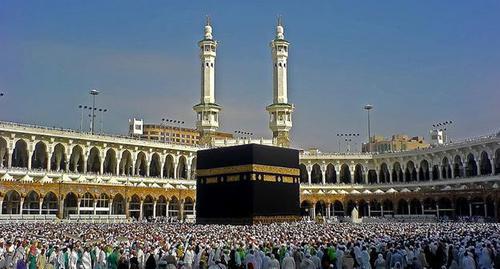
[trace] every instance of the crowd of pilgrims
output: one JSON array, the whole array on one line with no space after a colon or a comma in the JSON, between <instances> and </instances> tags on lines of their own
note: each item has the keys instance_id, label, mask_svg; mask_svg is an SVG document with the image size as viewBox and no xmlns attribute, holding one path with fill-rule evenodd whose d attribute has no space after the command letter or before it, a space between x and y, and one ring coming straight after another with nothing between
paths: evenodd
<instances>
[{"instance_id":1,"label":"crowd of pilgrims","mask_svg":"<svg viewBox=\"0 0 500 269\"><path fill-rule=\"evenodd\" d=\"M301 222L281 224L242 226L202 225L175 223L137 223L116 224L54 223L16 223L0 224L0 268L27 269L217 269L356 269L456 268L473 269L500 268L500 224L486 223L393 223L371 224L332 223L324 224Z\"/></svg>"}]
</instances>

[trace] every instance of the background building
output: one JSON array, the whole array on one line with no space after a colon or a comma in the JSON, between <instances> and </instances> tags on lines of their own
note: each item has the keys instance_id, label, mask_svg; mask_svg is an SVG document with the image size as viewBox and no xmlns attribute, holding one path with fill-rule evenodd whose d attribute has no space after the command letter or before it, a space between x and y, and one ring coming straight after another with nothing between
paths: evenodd
<instances>
[{"instance_id":1,"label":"background building","mask_svg":"<svg viewBox=\"0 0 500 269\"><path fill-rule=\"evenodd\" d=\"M143 124L143 133L140 137L149 140L161 141L169 143L174 143L188 145L198 145L200 141L200 133L197 129L180 127L176 126L157 124ZM233 134L229 133L219 132L215 132L213 136L217 139L229 139L233 138Z\"/></svg>"},{"instance_id":2,"label":"background building","mask_svg":"<svg viewBox=\"0 0 500 269\"><path fill-rule=\"evenodd\" d=\"M391 139L387 139L380 135L375 135L370 138L370 143L366 143L362 145L362 152L374 152L381 153L385 152L404 151L420 149L424 149L430 147L430 144L426 143L423 137L419 136L410 137L404 134L396 134L391 137Z\"/></svg>"}]
</instances>

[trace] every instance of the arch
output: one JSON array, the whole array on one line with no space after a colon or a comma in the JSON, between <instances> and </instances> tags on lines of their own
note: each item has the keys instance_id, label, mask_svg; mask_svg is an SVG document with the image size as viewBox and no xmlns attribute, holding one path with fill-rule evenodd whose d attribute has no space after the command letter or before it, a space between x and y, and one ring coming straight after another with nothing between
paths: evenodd
<instances>
[{"instance_id":1,"label":"arch","mask_svg":"<svg viewBox=\"0 0 500 269\"><path fill-rule=\"evenodd\" d=\"M343 163L340 169L340 182L346 184L351 184L351 173L348 165Z\"/></svg>"},{"instance_id":2,"label":"arch","mask_svg":"<svg viewBox=\"0 0 500 269\"><path fill-rule=\"evenodd\" d=\"M454 176L455 178L459 177L463 177L464 173L463 164L460 156L458 155L457 154L454 158L454 163L453 167L454 171Z\"/></svg>"},{"instance_id":3,"label":"arch","mask_svg":"<svg viewBox=\"0 0 500 269\"><path fill-rule=\"evenodd\" d=\"M326 203L324 201L320 200L321 201L317 201L315 205L315 210L316 216L322 216L320 217L326 216L326 212L327 208L326 207Z\"/></svg>"},{"instance_id":4,"label":"arch","mask_svg":"<svg viewBox=\"0 0 500 269\"><path fill-rule=\"evenodd\" d=\"M377 182L377 174L375 170L374 169L370 169L369 171L368 169L368 183L371 184L376 184Z\"/></svg>"},{"instance_id":5,"label":"arch","mask_svg":"<svg viewBox=\"0 0 500 269\"><path fill-rule=\"evenodd\" d=\"M348 201L347 202L345 208L346 209L345 213L347 217L351 217L352 212L355 207L356 209L356 203L354 201L350 200ZM358 213L359 215L359 211L358 209Z\"/></svg>"},{"instance_id":6,"label":"arch","mask_svg":"<svg viewBox=\"0 0 500 269\"><path fill-rule=\"evenodd\" d=\"M96 200L96 214L101 215L107 215L110 213L109 210L109 203L110 199L108 195L106 193L102 193Z\"/></svg>"},{"instance_id":7,"label":"arch","mask_svg":"<svg viewBox=\"0 0 500 269\"><path fill-rule=\"evenodd\" d=\"M104 160L104 164L103 171L105 174L115 174L117 171L116 166L117 168L117 160L116 156L117 156L116 152L113 148L109 148L106 152Z\"/></svg>"},{"instance_id":8,"label":"arch","mask_svg":"<svg viewBox=\"0 0 500 269\"><path fill-rule=\"evenodd\" d=\"M35 144L35 147L31 157L31 165L32 169L45 169L47 168L48 156L48 151L47 146L44 142L40 141Z\"/></svg>"},{"instance_id":9,"label":"arch","mask_svg":"<svg viewBox=\"0 0 500 269\"><path fill-rule=\"evenodd\" d=\"M175 173L174 164L174 157L170 154L169 153L166 157L165 163L164 166L164 177L169 178L174 178Z\"/></svg>"},{"instance_id":10,"label":"arch","mask_svg":"<svg viewBox=\"0 0 500 269\"><path fill-rule=\"evenodd\" d=\"M124 215L126 212L126 205L124 197L120 194L116 194L113 198L112 203L112 210L111 214L116 215Z\"/></svg>"},{"instance_id":11,"label":"arch","mask_svg":"<svg viewBox=\"0 0 500 269\"><path fill-rule=\"evenodd\" d=\"M423 206L424 214L436 214L437 208L437 204L435 200L431 198L426 198L423 202Z\"/></svg>"},{"instance_id":12,"label":"arch","mask_svg":"<svg viewBox=\"0 0 500 269\"><path fill-rule=\"evenodd\" d=\"M482 151L480 155L480 175L488 175L492 174L492 167L490 159L488 154L486 151Z\"/></svg>"},{"instance_id":13,"label":"arch","mask_svg":"<svg viewBox=\"0 0 500 269\"><path fill-rule=\"evenodd\" d=\"M337 183L337 181L335 167L333 164L330 163L326 166L325 179L326 184L330 184Z\"/></svg>"},{"instance_id":14,"label":"arch","mask_svg":"<svg viewBox=\"0 0 500 269\"><path fill-rule=\"evenodd\" d=\"M408 215L409 213L408 202L406 200L402 199L401 198L398 202L397 214L402 215Z\"/></svg>"},{"instance_id":15,"label":"arch","mask_svg":"<svg viewBox=\"0 0 500 269\"><path fill-rule=\"evenodd\" d=\"M91 193L87 192L81 197L80 202L80 214L84 215L85 214L93 214L94 208L94 197Z\"/></svg>"},{"instance_id":16,"label":"arch","mask_svg":"<svg viewBox=\"0 0 500 269\"><path fill-rule=\"evenodd\" d=\"M184 212L184 216L193 215L194 215L194 209L195 203L194 205L194 200L189 197L187 197L184 202L183 207Z\"/></svg>"},{"instance_id":17,"label":"arch","mask_svg":"<svg viewBox=\"0 0 500 269\"><path fill-rule=\"evenodd\" d=\"M322 172L319 164L315 164L312 166L311 175L311 183L314 184L321 184L322 182Z\"/></svg>"},{"instance_id":18,"label":"arch","mask_svg":"<svg viewBox=\"0 0 500 269\"><path fill-rule=\"evenodd\" d=\"M485 202L483 198L479 197L475 197L470 200L470 207L472 215L473 216L486 216L485 207Z\"/></svg>"},{"instance_id":19,"label":"arch","mask_svg":"<svg viewBox=\"0 0 500 269\"><path fill-rule=\"evenodd\" d=\"M15 144L14 150L11 157L12 161L12 167L27 168L28 168L28 159L29 157L27 143L23 139L19 139Z\"/></svg>"},{"instance_id":20,"label":"arch","mask_svg":"<svg viewBox=\"0 0 500 269\"><path fill-rule=\"evenodd\" d=\"M462 197L458 197L455 203L456 207L456 215L459 216L469 216L469 204L466 198Z\"/></svg>"},{"instance_id":21,"label":"arch","mask_svg":"<svg viewBox=\"0 0 500 269\"><path fill-rule=\"evenodd\" d=\"M94 146L90 149L87 160L87 172L95 173L99 173L100 171L100 152L98 148Z\"/></svg>"},{"instance_id":22,"label":"arch","mask_svg":"<svg viewBox=\"0 0 500 269\"><path fill-rule=\"evenodd\" d=\"M336 200L336 202L335 200L332 207L333 209L333 216L344 216L345 212L344 211L344 207L342 203L340 201Z\"/></svg>"},{"instance_id":23,"label":"arch","mask_svg":"<svg viewBox=\"0 0 500 269\"><path fill-rule=\"evenodd\" d=\"M437 201L437 208L438 208L437 212L439 215L440 216L445 216L452 217L454 213L455 210L452 205L452 201L449 198L443 197Z\"/></svg>"},{"instance_id":24,"label":"arch","mask_svg":"<svg viewBox=\"0 0 500 269\"><path fill-rule=\"evenodd\" d=\"M43 198L42 209L42 213L47 214L51 214L56 215L58 211L58 203L59 205L58 199L55 193L51 192L49 192L45 194Z\"/></svg>"},{"instance_id":25,"label":"arch","mask_svg":"<svg viewBox=\"0 0 500 269\"><path fill-rule=\"evenodd\" d=\"M83 148L78 145L77 145L72 148L72 151L70 157L70 163L69 168L72 172L77 173L77 172L82 173L84 172L84 161Z\"/></svg>"},{"instance_id":26,"label":"arch","mask_svg":"<svg viewBox=\"0 0 500 269\"><path fill-rule=\"evenodd\" d=\"M389 172L390 174L388 167L386 163L382 163L380 167L379 178L379 182L381 183L385 183L390 181L390 177Z\"/></svg>"},{"instance_id":27,"label":"arch","mask_svg":"<svg viewBox=\"0 0 500 269\"><path fill-rule=\"evenodd\" d=\"M417 179L417 174L415 166L413 162L414 161L408 161L406 166L405 175L405 181L408 182L416 181Z\"/></svg>"},{"instance_id":28,"label":"arch","mask_svg":"<svg viewBox=\"0 0 500 269\"><path fill-rule=\"evenodd\" d=\"M356 164L354 171L354 183L359 184L363 184L363 166L360 164Z\"/></svg>"},{"instance_id":29,"label":"arch","mask_svg":"<svg viewBox=\"0 0 500 269\"><path fill-rule=\"evenodd\" d=\"M369 216L369 205L365 200L361 199L362 200L358 201L358 216L361 217L365 217Z\"/></svg>"},{"instance_id":30,"label":"arch","mask_svg":"<svg viewBox=\"0 0 500 269\"><path fill-rule=\"evenodd\" d=\"M63 215L66 219L70 214L77 214L78 212L78 200L77 195L72 192L69 193L64 196L64 210Z\"/></svg>"},{"instance_id":31,"label":"arch","mask_svg":"<svg viewBox=\"0 0 500 269\"><path fill-rule=\"evenodd\" d=\"M124 150L121 155L121 159L119 163L119 171L120 175L125 175L129 176L133 174L133 168L134 170L133 164L132 155L130 151L128 150Z\"/></svg>"},{"instance_id":32,"label":"arch","mask_svg":"<svg viewBox=\"0 0 500 269\"><path fill-rule=\"evenodd\" d=\"M432 172L431 176L432 180L439 180L440 178L440 170L439 165L434 165L432 168Z\"/></svg>"},{"instance_id":33,"label":"arch","mask_svg":"<svg viewBox=\"0 0 500 269\"><path fill-rule=\"evenodd\" d=\"M393 182L404 182L404 175L402 170L401 165L399 162L395 162L393 166L392 177L393 175Z\"/></svg>"},{"instance_id":34,"label":"arch","mask_svg":"<svg viewBox=\"0 0 500 269\"><path fill-rule=\"evenodd\" d=\"M306 200L302 201L300 206L301 216L306 217L306 216L310 216L310 210L312 207L312 202L308 201L309 200Z\"/></svg>"},{"instance_id":35,"label":"arch","mask_svg":"<svg viewBox=\"0 0 500 269\"><path fill-rule=\"evenodd\" d=\"M66 149L61 143L57 143L54 147L54 148L51 159L51 170L56 171L65 170L67 162Z\"/></svg>"},{"instance_id":36,"label":"arch","mask_svg":"<svg viewBox=\"0 0 500 269\"><path fill-rule=\"evenodd\" d=\"M149 176L152 177L160 177L161 173L161 166L160 155L157 153L153 153L151 157L151 160L149 168Z\"/></svg>"},{"instance_id":37,"label":"arch","mask_svg":"<svg viewBox=\"0 0 500 269\"><path fill-rule=\"evenodd\" d=\"M197 159L195 156L191 161L191 172L190 179L195 180L196 180L196 171L197 163Z\"/></svg>"},{"instance_id":38,"label":"arch","mask_svg":"<svg viewBox=\"0 0 500 269\"><path fill-rule=\"evenodd\" d=\"M4 196L4 198L2 206L2 214L20 214L20 210L21 196L18 192L14 190L9 190Z\"/></svg>"},{"instance_id":39,"label":"arch","mask_svg":"<svg viewBox=\"0 0 500 269\"><path fill-rule=\"evenodd\" d=\"M152 196L148 195L147 195L144 200L143 203L143 218L148 219L152 218L153 216L154 201Z\"/></svg>"},{"instance_id":40,"label":"arch","mask_svg":"<svg viewBox=\"0 0 500 269\"><path fill-rule=\"evenodd\" d=\"M147 174L147 164L146 155L144 152L140 151L137 155L137 156L134 169L135 169L135 175L146 176Z\"/></svg>"},{"instance_id":41,"label":"arch","mask_svg":"<svg viewBox=\"0 0 500 269\"><path fill-rule=\"evenodd\" d=\"M160 195L157 201L156 207L156 216L161 217L166 217L167 211L167 200L164 195Z\"/></svg>"},{"instance_id":42,"label":"arch","mask_svg":"<svg viewBox=\"0 0 500 269\"><path fill-rule=\"evenodd\" d=\"M394 215L394 209L393 202L391 200L387 199L382 202L382 206L384 213L384 215Z\"/></svg>"},{"instance_id":43,"label":"arch","mask_svg":"<svg viewBox=\"0 0 500 269\"><path fill-rule=\"evenodd\" d=\"M413 215L421 215L422 213L422 206L421 202L417 199L412 199L410 202L410 214Z\"/></svg>"},{"instance_id":44,"label":"arch","mask_svg":"<svg viewBox=\"0 0 500 269\"><path fill-rule=\"evenodd\" d=\"M469 153L466 158L467 162L465 174L466 177L473 177L478 175L478 169L476 161L474 155L471 153Z\"/></svg>"},{"instance_id":45,"label":"arch","mask_svg":"<svg viewBox=\"0 0 500 269\"><path fill-rule=\"evenodd\" d=\"M187 179L187 162L186 157L181 155L179 159L179 162L177 168L177 178L180 179Z\"/></svg>"},{"instance_id":46,"label":"arch","mask_svg":"<svg viewBox=\"0 0 500 269\"><path fill-rule=\"evenodd\" d=\"M300 164L299 166L300 172L300 183L307 184L308 182L308 174L306 166L304 164Z\"/></svg>"},{"instance_id":47,"label":"arch","mask_svg":"<svg viewBox=\"0 0 500 269\"><path fill-rule=\"evenodd\" d=\"M168 217L178 218L179 216L180 203L176 196L173 196L169 204L169 208L168 212L169 216Z\"/></svg>"},{"instance_id":48,"label":"arch","mask_svg":"<svg viewBox=\"0 0 500 269\"><path fill-rule=\"evenodd\" d=\"M37 192L33 191L29 191L24 200L23 207L23 214L39 214L40 212L40 196Z\"/></svg>"},{"instance_id":49,"label":"arch","mask_svg":"<svg viewBox=\"0 0 500 269\"><path fill-rule=\"evenodd\" d=\"M7 145L7 140L6 140L2 137L0 137L0 167L7 167L8 165L8 158L9 160ZM1 212L1 207L0 210Z\"/></svg>"},{"instance_id":50,"label":"arch","mask_svg":"<svg viewBox=\"0 0 500 269\"><path fill-rule=\"evenodd\" d=\"M369 202L370 212L370 216L382 216L382 205L379 201L375 200L373 200Z\"/></svg>"},{"instance_id":51,"label":"arch","mask_svg":"<svg viewBox=\"0 0 500 269\"><path fill-rule=\"evenodd\" d=\"M129 207L129 213L130 217L137 219L139 219L140 215L140 212L141 200L138 195L135 195L135 194L130 198Z\"/></svg>"},{"instance_id":52,"label":"arch","mask_svg":"<svg viewBox=\"0 0 500 269\"><path fill-rule=\"evenodd\" d=\"M451 166L448 158L446 157L444 157L442 161L442 169L441 174L442 172L442 178L444 179L448 179L452 177L451 174Z\"/></svg>"},{"instance_id":53,"label":"arch","mask_svg":"<svg viewBox=\"0 0 500 269\"><path fill-rule=\"evenodd\" d=\"M429 181L431 176L430 174L429 165L428 161L424 159L420 163L419 171L418 176L419 174L419 180L422 181Z\"/></svg>"}]
</instances>

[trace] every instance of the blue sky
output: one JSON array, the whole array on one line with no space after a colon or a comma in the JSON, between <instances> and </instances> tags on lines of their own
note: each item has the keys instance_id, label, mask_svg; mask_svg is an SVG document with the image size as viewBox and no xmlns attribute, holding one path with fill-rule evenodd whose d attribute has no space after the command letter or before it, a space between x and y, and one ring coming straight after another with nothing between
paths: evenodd
<instances>
[{"instance_id":1,"label":"blue sky","mask_svg":"<svg viewBox=\"0 0 500 269\"><path fill-rule=\"evenodd\" d=\"M0 2L0 90L7 94L0 99L0 119L5 120L71 128L78 128L80 120L78 104L90 104L89 89L98 88L102 93L98 98L98 106L109 108L104 120L106 132L126 133L129 117L144 118L146 122L159 122L162 117L184 120L188 128L194 126L193 105L199 101L200 81L197 41L202 38L205 14L212 17L215 38L219 40L216 88L217 102L222 106L221 131L245 130L266 137L270 136L265 108L272 100L272 71L269 41L273 38L276 15L281 14L284 19L286 38L291 42L289 64L289 98L296 107L292 137L295 145L303 148L318 147L324 151L337 150L336 132L355 132L361 134L359 141L366 139L366 115L362 108L365 103L373 103L372 132L388 136L394 133L427 136L429 128L434 122L454 120L451 136L455 139L489 133L500 128L500 1L216 1L23 1L5 0Z\"/></svg>"}]
</instances>

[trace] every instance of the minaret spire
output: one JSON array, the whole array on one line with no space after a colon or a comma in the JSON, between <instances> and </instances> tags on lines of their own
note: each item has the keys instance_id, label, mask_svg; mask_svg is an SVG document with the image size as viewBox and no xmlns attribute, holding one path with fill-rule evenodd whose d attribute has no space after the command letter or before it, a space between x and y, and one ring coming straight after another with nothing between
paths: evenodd
<instances>
[{"instance_id":1,"label":"minaret spire","mask_svg":"<svg viewBox=\"0 0 500 269\"><path fill-rule=\"evenodd\" d=\"M200 103L193 107L197 114L197 120L196 124L197 128L200 133L200 145L209 145L212 143L212 139L219 126L219 114L221 107L215 103L215 67L216 51L218 43L213 39L211 22L209 16L207 16L206 23L204 27L204 38L197 43L200 48L201 74L201 90Z\"/></svg>"},{"instance_id":2,"label":"minaret spire","mask_svg":"<svg viewBox=\"0 0 500 269\"><path fill-rule=\"evenodd\" d=\"M287 64L289 43L284 36L284 29L281 16L278 16L275 39L271 42L273 65L273 103L266 108L270 115L269 127L273 133L273 139L275 144L279 146L286 147L290 146L289 132L292 126L292 114L294 107L292 104L288 103L287 75L288 63Z\"/></svg>"}]
</instances>

